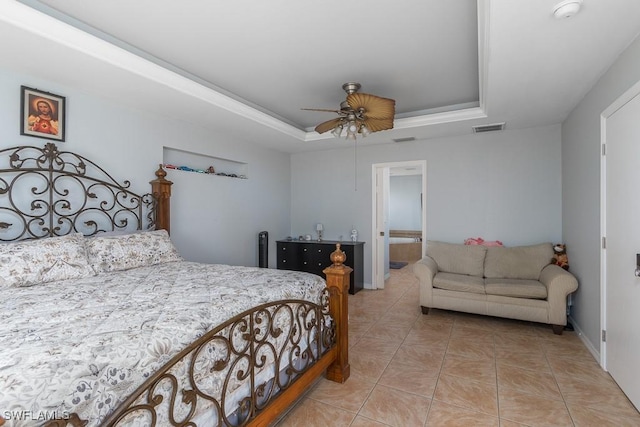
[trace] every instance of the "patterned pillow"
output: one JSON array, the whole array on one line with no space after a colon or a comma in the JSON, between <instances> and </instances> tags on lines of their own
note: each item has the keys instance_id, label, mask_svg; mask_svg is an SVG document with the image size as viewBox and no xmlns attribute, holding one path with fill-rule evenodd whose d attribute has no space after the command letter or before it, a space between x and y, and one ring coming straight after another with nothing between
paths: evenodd
<instances>
[{"instance_id":1,"label":"patterned pillow","mask_svg":"<svg viewBox=\"0 0 640 427\"><path fill-rule=\"evenodd\" d=\"M117 271L175 261L181 261L182 258L172 243L166 230L158 230L140 233L104 236L98 235L86 240L87 252L89 263L94 270L98 273Z\"/></svg>"},{"instance_id":2,"label":"patterned pillow","mask_svg":"<svg viewBox=\"0 0 640 427\"><path fill-rule=\"evenodd\" d=\"M78 233L64 236L14 242L0 245L0 287L21 287L61 280L81 278L96 275L88 262L82 234Z\"/></svg>"}]
</instances>

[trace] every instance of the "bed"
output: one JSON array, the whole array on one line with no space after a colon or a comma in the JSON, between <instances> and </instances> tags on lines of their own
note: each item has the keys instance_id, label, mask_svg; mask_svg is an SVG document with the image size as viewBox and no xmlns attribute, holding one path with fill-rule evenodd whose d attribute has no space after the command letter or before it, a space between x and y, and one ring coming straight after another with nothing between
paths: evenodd
<instances>
[{"instance_id":1,"label":"bed","mask_svg":"<svg viewBox=\"0 0 640 427\"><path fill-rule=\"evenodd\" d=\"M14 147L0 151L0 300L4 302L0 317L0 426L112 426L191 425L196 426L269 425L322 374L332 381L345 382L349 376L347 294L351 269L343 264L345 257L339 246L331 256L333 264L324 271L327 279L303 272L188 262L182 259L169 238L171 183L162 167L158 169L149 194L139 195L129 190L130 182L119 183L98 165L78 154L61 151L51 142L42 147Z\"/></svg>"},{"instance_id":2,"label":"bed","mask_svg":"<svg viewBox=\"0 0 640 427\"><path fill-rule=\"evenodd\" d=\"M389 260L392 262L401 262L412 263L422 259L422 231L418 230L389 230Z\"/></svg>"}]
</instances>

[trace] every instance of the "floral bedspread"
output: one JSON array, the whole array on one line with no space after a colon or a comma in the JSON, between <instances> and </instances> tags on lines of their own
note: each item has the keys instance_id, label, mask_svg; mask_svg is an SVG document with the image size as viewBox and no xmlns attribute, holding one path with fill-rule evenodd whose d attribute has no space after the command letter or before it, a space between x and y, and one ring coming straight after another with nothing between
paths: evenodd
<instances>
[{"instance_id":1,"label":"floral bedspread","mask_svg":"<svg viewBox=\"0 0 640 427\"><path fill-rule=\"evenodd\" d=\"M28 287L0 289L0 416L8 420L9 426L40 425L53 418L63 418L74 412L89 420L89 426L97 425L154 371L203 334L235 315L262 303L284 299L300 299L318 303L326 282L318 276L300 272L184 262L171 262L165 264L97 275L88 278L53 282Z\"/></svg>"}]
</instances>

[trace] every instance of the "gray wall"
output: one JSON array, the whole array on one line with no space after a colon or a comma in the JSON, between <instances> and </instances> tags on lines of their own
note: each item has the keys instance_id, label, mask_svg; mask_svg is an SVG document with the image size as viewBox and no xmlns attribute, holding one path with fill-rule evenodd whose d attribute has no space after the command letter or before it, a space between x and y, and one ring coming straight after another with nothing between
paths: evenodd
<instances>
[{"instance_id":1,"label":"gray wall","mask_svg":"<svg viewBox=\"0 0 640 427\"><path fill-rule=\"evenodd\" d=\"M580 286L574 297L574 306L571 316L575 325L580 329L595 351L600 351L600 293L601 289L600 248L600 177L601 143L600 114L614 101L640 79L640 40L636 40L619 58L571 113L562 126L563 222L563 236L566 243L571 272L577 276Z\"/></svg>"},{"instance_id":2,"label":"gray wall","mask_svg":"<svg viewBox=\"0 0 640 427\"><path fill-rule=\"evenodd\" d=\"M422 175L404 175L402 176L390 176L390 183L389 211L389 228L396 230L422 230L421 202L422 180Z\"/></svg>"},{"instance_id":3,"label":"gray wall","mask_svg":"<svg viewBox=\"0 0 640 427\"><path fill-rule=\"evenodd\" d=\"M547 241L560 241L562 233L561 222L561 125L524 129L383 145L367 146L365 141L359 140L356 168L354 165L354 149L345 141L345 149L293 154L291 161L291 235L312 233L314 224L321 221L325 227L325 239L336 239L341 235L347 238L352 227L358 228L360 241L365 241L365 283L371 284L372 165L378 163L427 159L427 238L458 243L469 237L482 237L488 240L502 240L505 245L529 244Z\"/></svg>"},{"instance_id":4,"label":"gray wall","mask_svg":"<svg viewBox=\"0 0 640 427\"><path fill-rule=\"evenodd\" d=\"M290 179L290 155L235 140L194 125L156 116L80 92L70 87L59 86L53 82L0 69L0 148L21 145L43 146L48 140L19 135L20 107L20 85L26 85L67 97L67 142L58 143L61 150L74 151L96 162L118 180L131 180L133 191L146 192L150 190L149 181L156 177L152 174L163 161L163 147L178 147L189 151L248 163L248 180L242 180L178 171L169 171L168 178L174 181L172 207L172 239L183 256L189 260L244 265L257 265L257 233L265 229L273 236L281 236L289 233ZM270 265L275 267L275 242L270 238Z\"/></svg>"}]
</instances>

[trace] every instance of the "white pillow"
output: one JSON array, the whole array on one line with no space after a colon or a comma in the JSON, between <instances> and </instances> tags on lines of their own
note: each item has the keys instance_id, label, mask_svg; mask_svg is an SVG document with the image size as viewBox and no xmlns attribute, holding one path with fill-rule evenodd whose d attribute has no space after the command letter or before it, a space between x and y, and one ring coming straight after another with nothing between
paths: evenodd
<instances>
[{"instance_id":1,"label":"white pillow","mask_svg":"<svg viewBox=\"0 0 640 427\"><path fill-rule=\"evenodd\" d=\"M0 244L0 287L19 287L28 286L60 280L81 278L95 275L88 262L83 234L77 233L64 236L21 241L4 244Z\"/></svg>"},{"instance_id":2,"label":"white pillow","mask_svg":"<svg viewBox=\"0 0 640 427\"><path fill-rule=\"evenodd\" d=\"M98 273L117 271L175 261L181 261L182 258L172 243L166 230L158 230L149 232L120 235L97 235L85 241L87 248L87 254L91 267Z\"/></svg>"}]
</instances>

